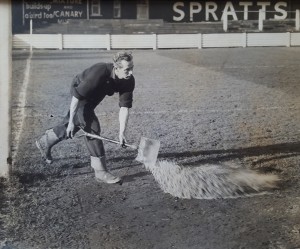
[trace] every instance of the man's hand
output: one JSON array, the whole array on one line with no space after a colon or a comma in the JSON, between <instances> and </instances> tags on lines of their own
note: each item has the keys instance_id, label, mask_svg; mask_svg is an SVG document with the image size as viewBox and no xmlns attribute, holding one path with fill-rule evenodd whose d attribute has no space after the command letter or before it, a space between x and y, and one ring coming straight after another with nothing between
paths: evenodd
<instances>
[{"instance_id":1,"label":"man's hand","mask_svg":"<svg viewBox=\"0 0 300 249\"><path fill-rule=\"evenodd\" d=\"M122 147L126 147L125 144L127 142L125 137L125 133L129 116L129 108L123 107L120 108L119 117L120 127L119 138L120 144Z\"/></svg>"},{"instance_id":2,"label":"man's hand","mask_svg":"<svg viewBox=\"0 0 300 249\"><path fill-rule=\"evenodd\" d=\"M125 144L126 142L127 144L127 141L125 137L124 133L120 133L119 136L119 140L120 144L122 147L126 147Z\"/></svg>"},{"instance_id":3,"label":"man's hand","mask_svg":"<svg viewBox=\"0 0 300 249\"><path fill-rule=\"evenodd\" d=\"M67 138L71 138L72 140L74 133L73 135L75 126L73 122L69 122L68 125L67 130L66 128Z\"/></svg>"}]
</instances>

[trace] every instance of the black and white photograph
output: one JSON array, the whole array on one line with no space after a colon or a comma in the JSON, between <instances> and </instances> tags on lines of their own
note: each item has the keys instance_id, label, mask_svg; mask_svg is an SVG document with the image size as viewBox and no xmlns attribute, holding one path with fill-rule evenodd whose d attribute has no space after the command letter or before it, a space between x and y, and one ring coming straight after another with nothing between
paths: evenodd
<instances>
[{"instance_id":1,"label":"black and white photograph","mask_svg":"<svg viewBox=\"0 0 300 249\"><path fill-rule=\"evenodd\" d=\"M1 27L0 34L0 109L1 113L0 138L0 249L233 249L300 249L300 2L295 0L200 0L153 0L2 0L0 4Z\"/></svg>"}]
</instances>

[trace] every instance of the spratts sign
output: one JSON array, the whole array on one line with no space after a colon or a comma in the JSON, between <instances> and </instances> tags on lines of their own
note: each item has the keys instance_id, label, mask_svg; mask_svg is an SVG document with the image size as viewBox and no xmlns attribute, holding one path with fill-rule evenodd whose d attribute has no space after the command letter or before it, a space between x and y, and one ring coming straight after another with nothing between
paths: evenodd
<instances>
[{"instance_id":1,"label":"spratts sign","mask_svg":"<svg viewBox=\"0 0 300 249\"><path fill-rule=\"evenodd\" d=\"M24 11L24 19L33 19L48 20L71 19L79 19L86 18L86 2L83 0L63 0L41 1L34 1L26 0L23 5Z\"/></svg>"},{"instance_id":2,"label":"spratts sign","mask_svg":"<svg viewBox=\"0 0 300 249\"><path fill-rule=\"evenodd\" d=\"M260 9L264 11L264 18L271 18L279 20L286 19L288 15L288 1L269 2L271 1L241 1L235 2L229 1L225 2L215 1L189 1L191 2L183 1L178 1L173 4L173 14L172 19L176 22L188 21L192 22L201 21L219 21L223 19L225 14L227 14L229 20L241 20L258 19L258 12Z\"/></svg>"},{"instance_id":3,"label":"spratts sign","mask_svg":"<svg viewBox=\"0 0 300 249\"><path fill-rule=\"evenodd\" d=\"M223 19L226 12L229 20L258 20L258 10L263 9L266 13L266 19L281 19L292 18L296 15L290 11L300 7L300 2L295 0L207 0L159 0L149 0L149 15L150 19L162 19L169 22L186 22L219 21ZM86 19L88 14L87 5L92 6L93 1L89 0L23 0L23 20L36 19L56 22L55 21L63 19ZM101 10L106 10L105 14L105 18L114 18L112 8L113 8L112 1L108 0L107 1L101 0ZM127 9L126 18L132 19L136 18L136 11ZM135 3L136 1L121 0L122 9L125 9L129 2ZM104 18L96 16L92 18Z\"/></svg>"}]
</instances>

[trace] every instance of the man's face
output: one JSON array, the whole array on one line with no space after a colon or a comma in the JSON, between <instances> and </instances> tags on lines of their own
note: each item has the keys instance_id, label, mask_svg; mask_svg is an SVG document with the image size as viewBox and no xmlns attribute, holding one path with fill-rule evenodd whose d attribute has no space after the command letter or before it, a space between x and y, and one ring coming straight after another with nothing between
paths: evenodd
<instances>
[{"instance_id":1,"label":"man's face","mask_svg":"<svg viewBox=\"0 0 300 249\"><path fill-rule=\"evenodd\" d=\"M129 79L131 76L133 72L133 63L132 61L128 62L128 61L123 60L121 61L122 67L118 68L115 68L115 72L116 76L120 79Z\"/></svg>"}]
</instances>

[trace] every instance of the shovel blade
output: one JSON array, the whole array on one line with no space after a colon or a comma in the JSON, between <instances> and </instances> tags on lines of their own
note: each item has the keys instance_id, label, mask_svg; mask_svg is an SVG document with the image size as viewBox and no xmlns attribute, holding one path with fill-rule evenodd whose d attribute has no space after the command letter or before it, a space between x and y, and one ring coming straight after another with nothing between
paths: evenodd
<instances>
[{"instance_id":1,"label":"shovel blade","mask_svg":"<svg viewBox=\"0 0 300 249\"><path fill-rule=\"evenodd\" d=\"M156 163L160 146L160 141L152 139L147 138L145 137L141 137L140 143L138 149L138 154L135 160L136 160L146 165L147 166L154 166Z\"/></svg>"}]
</instances>

